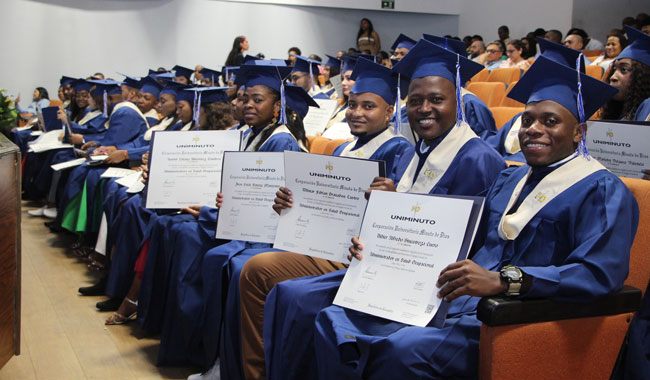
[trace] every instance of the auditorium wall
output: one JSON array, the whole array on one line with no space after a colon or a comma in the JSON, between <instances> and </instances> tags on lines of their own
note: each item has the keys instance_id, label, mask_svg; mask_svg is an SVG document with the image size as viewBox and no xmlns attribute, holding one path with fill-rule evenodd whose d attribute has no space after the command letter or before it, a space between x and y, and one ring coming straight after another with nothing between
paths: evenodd
<instances>
[{"instance_id":1,"label":"auditorium wall","mask_svg":"<svg viewBox=\"0 0 650 380\"><path fill-rule=\"evenodd\" d=\"M230 1L208 0L3 0L0 4L0 22L3 32L0 66L0 86L14 95L21 93L26 104L35 86L45 86L50 92L51 97L56 98L57 80L60 75L85 76L100 71L113 78L122 79L118 72L142 76L147 68L170 67L177 63L188 66L199 64L218 69L225 60L235 36L245 34L250 41L250 54L264 53L267 58L284 58L289 47L298 46L307 54L315 53L321 56L354 46L360 18L369 17L380 35L383 49L387 50L399 31L417 38L422 32L453 35L482 34L487 41L496 38L496 27L501 24L509 24L512 36L517 37L538 26L566 31L571 25L572 1L548 0L542 4L532 0L461 0L459 6L449 8L458 14L420 13L272 4L268 0L264 4ZM396 0L398 4L420 0Z\"/></svg>"}]
</instances>

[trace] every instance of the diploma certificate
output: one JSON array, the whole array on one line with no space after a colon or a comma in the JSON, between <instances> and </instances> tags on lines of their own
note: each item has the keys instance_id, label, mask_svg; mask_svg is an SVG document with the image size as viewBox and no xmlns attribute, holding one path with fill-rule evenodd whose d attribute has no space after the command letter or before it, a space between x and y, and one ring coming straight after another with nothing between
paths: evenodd
<instances>
[{"instance_id":1,"label":"diploma certificate","mask_svg":"<svg viewBox=\"0 0 650 380\"><path fill-rule=\"evenodd\" d=\"M223 160L222 181L223 205L219 211L216 232L216 238L221 239L240 240L267 243L273 243L279 217L272 207L274 203L275 194L280 186L284 186L284 154L280 152L225 152Z\"/></svg>"},{"instance_id":2,"label":"diploma certificate","mask_svg":"<svg viewBox=\"0 0 650 380\"><path fill-rule=\"evenodd\" d=\"M214 205L217 194L220 190L221 173L223 152L227 150L232 151L239 151L241 131L228 131L155 131L152 138L152 147L149 161L150 165L146 198L146 208L167 209L174 209L196 205Z\"/></svg>"},{"instance_id":3,"label":"diploma certificate","mask_svg":"<svg viewBox=\"0 0 650 380\"><path fill-rule=\"evenodd\" d=\"M313 98L318 103L319 107L309 107L308 112L303 121L305 132L307 136L315 136L319 133L323 132L335 111L338 105L338 100Z\"/></svg>"},{"instance_id":4,"label":"diploma certificate","mask_svg":"<svg viewBox=\"0 0 650 380\"><path fill-rule=\"evenodd\" d=\"M620 177L643 178L642 170L650 169L650 127L648 123L638 122L603 121L588 121L587 146L589 153L613 173Z\"/></svg>"},{"instance_id":5,"label":"diploma certificate","mask_svg":"<svg viewBox=\"0 0 650 380\"><path fill-rule=\"evenodd\" d=\"M436 314L443 301L437 297L436 282L441 270L450 264L466 256L476 229L474 225L482 207L482 198L475 207L476 200L404 193L373 191L366 210L359 238L364 245L362 261L353 259L334 300L334 304L384 318L412 325L426 326ZM473 215L473 223L468 223Z\"/></svg>"},{"instance_id":6,"label":"diploma certificate","mask_svg":"<svg viewBox=\"0 0 650 380\"><path fill-rule=\"evenodd\" d=\"M347 262L347 253L351 238L358 235L366 202L364 194L376 176L385 176L384 162L351 158L293 152L284 152L286 187L292 191L293 207L282 211L279 222L273 247L316 257L341 262Z\"/></svg>"}]
</instances>

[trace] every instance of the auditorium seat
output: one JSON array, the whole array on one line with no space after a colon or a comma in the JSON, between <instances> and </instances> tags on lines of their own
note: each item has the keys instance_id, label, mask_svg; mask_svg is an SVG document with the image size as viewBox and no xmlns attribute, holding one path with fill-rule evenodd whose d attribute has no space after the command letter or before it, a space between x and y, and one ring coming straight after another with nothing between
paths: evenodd
<instances>
[{"instance_id":1,"label":"auditorium seat","mask_svg":"<svg viewBox=\"0 0 650 380\"><path fill-rule=\"evenodd\" d=\"M487 82L500 82L506 85L512 82L518 81L521 76L522 70L516 67L509 68L497 68L491 71L487 79Z\"/></svg>"},{"instance_id":2,"label":"auditorium seat","mask_svg":"<svg viewBox=\"0 0 650 380\"><path fill-rule=\"evenodd\" d=\"M472 82L467 86L467 90L474 94L484 102L488 107L499 106L501 103L505 94L505 84L500 82Z\"/></svg>"},{"instance_id":3,"label":"auditorium seat","mask_svg":"<svg viewBox=\"0 0 650 380\"><path fill-rule=\"evenodd\" d=\"M509 121L517 114L524 111L525 107L521 106L522 107L505 107L502 106L498 107L491 107L490 109L493 115L497 129L500 129L503 125Z\"/></svg>"},{"instance_id":4,"label":"auditorium seat","mask_svg":"<svg viewBox=\"0 0 650 380\"><path fill-rule=\"evenodd\" d=\"M61 105L62 105L62 101L58 99L53 99L55 100L50 100L49 108L50 107L57 107Z\"/></svg>"},{"instance_id":5,"label":"auditorium seat","mask_svg":"<svg viewBox=\"0 0 650 380\"><path fill-rule=\"evenodd\" d=\"M601 80L601 79L603 75L603 70L601 66L597 65L587 65L585 69L587 75L588 75L599 80Z\"/></svg>"},{"instance_id":6,"label":"auditorium seat","mask_svg":"<svg viewBox=\"0 0 650 380\"><path fill-rule=\"evenodd\" d=\"M515 82L511 82L507 87L507 90L499 106L506 107L523 107L526 106L522 103L508 97L507 96L507 95L517 83L517 81L513 81Z\"/></svg>"},{"instance_id":7,"label":"auditorium seat","mask_svg":"<svg viewBox=\"0 0 650 380\"><path fill-rule=\"evenodd\" d=\"M484 323L481 327L479 376L481 380L510 378L508 379L609 379L628 328L635 312L639 310L642 297L650 278L650 254L647 248L650 244L650 181L638 179L621 178L637 199L640 210L639 227L631 250L630 271L623 290L592 303L562 303L542 299L524 300L514 300L503 297L490 297L480 300L477 317Z\"/></svg>"},{"instance_id":8,"label":"auditorium seat","mask_svg":"<svg viewBox=\"0 0 650 380\"><path fill-rule=\"evenodd\" d=\"M348 140L341 139L333 140L323 137L307 136L307 146L310 153L331 155L337 147Z\"/></svg>"},{"instance_id":9,"label":"auditorium seat","mask_svg":"<svg viewBox=\"0 0 650 380\"><path fill-rule=\"evenodd\" d=\"M482 70L470 79L471 82L486 82L488 77L490 73L490 71L486 69L484 69Z\"/></svg>"},{"instance_id":10,"label":"auditorium seat","mask_svg":"<svg viewBox=\"0 0 650 380\"><path fill-rule=\"evenodd\" d=\"M604 52L604 50L596 49L592 50L582 50L583 55L586 57L597 57L603 54Z\"/></svg>"}]
</instances>

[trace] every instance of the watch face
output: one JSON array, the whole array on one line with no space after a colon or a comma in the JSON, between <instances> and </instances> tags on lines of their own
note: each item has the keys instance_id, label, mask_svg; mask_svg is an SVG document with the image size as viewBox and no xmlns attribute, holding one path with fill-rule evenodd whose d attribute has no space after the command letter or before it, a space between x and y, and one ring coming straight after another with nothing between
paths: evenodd
<instances>
[{"instance_id":1,"label":"watch face","mask_svg":"<svg viewBox=\"0 0 650 380\"><path fill-rule=\"evenodd\" d=\"M521 276L521 272L516 268L511 267L506 269L506 273L507 277L513 280L518 280Z\"/></svg>"}]
</instances>

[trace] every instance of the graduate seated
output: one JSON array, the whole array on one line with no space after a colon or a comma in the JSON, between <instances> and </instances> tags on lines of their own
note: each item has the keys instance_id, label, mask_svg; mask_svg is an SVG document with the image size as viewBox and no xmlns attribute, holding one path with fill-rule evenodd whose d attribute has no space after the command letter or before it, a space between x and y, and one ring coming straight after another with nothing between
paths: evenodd
<instances>
[{"instance_id":1,"label":"graduate seated","mask_svg":"<svg viewBox=\"0 0 650 380\"><path fill-rule=\"evenodd\" d=\"M15 100L15 105L20 117L25 120L30 120L36 116L37 112L43 108L48 107L50 103L48 93L46 89L42 87L37 87L34 91L32 101L29 106L25 107L20 106L20 95L17 96Z\"/></svg>"},{"instance_id":2,"label":"graduate seated","mask_svg":"<svg viewBox=\"0 0 650 380\"><path fill-rule=\"evenodd\" d=\"M313 96L321 92L316 86L318 85L317 78L320 72L319 65L322 63L299 55L295 56L296 60L293 66L293 70L289 78L291 83L296 86L303 88L308 93Z\"/></svg>"},{"instance_id":3,"label":"graduate seated","mask_svg":"<svg viewBox=\"0 0 650 380\"><path fill-rule=\"evenodd\" d=\"M527 104L519 134L520 144L528 164L503 171L486 197L483 217L475 245L476 252L470 259L454 263L443 269L438 278L439 297L451 303L443 328L409 326L384 320L335 306L326 307L317 317L315 346L320 377L342 379L373 378L475 378L477 374L480 323L476 318L476 307L481 297L502 294L511 297L530 298L541 297L561 301L586 302L617 291L622 287L629 268L629 253L638 223L638 206L634 197L623 183L586 152L584 121L617 91L612 87L541 56L510 93L513 98ZM363 259L362 243L355 239L350 251L354 259ZM583 87L578 97L578 81Z\"/></svg>"}]
</instances>

